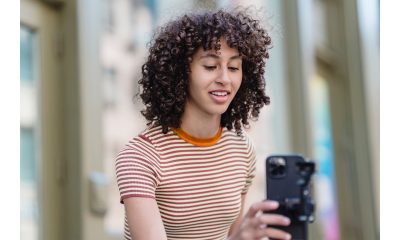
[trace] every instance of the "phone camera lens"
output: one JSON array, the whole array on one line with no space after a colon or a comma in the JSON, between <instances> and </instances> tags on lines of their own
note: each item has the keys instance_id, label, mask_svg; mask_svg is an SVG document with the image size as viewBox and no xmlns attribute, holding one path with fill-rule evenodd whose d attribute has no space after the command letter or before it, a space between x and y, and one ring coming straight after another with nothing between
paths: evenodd
<instances>
[{"instance_id":1,"label":"phone camera lens","mask_svg":"<svg viewBox=\"0 0 400 240\"><path fill-rule=\"evenodd\" d=\"M269 160L269 172L271 175L271 177L277 178L284 177L286 173L286 161L284 158L280 157L274 157Z\"/></svg>"}]
</instances>

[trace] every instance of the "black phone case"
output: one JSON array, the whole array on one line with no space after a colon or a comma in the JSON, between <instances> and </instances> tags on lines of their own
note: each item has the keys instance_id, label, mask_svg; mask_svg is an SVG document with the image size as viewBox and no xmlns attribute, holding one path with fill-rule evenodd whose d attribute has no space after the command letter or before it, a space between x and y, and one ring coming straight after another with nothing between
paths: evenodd
<instances>
[{"instance_id":1,"label":"black phone case","mask_svg":"<svg viewBox=\"0 0 400 240\"><path fill-rule=\"evenodd\" d=\"M297 182L301 179L301 175L298 172L298 168L296 164L299 162L305 162L305 159L299 155L274 155L276 156L271 156L266 159L267 199L277 201L281 204L278 209L268 213L275 213L284 215L290 218L291 222L290 226L270 226L275 228L280 229L291 234L293 240L307 240L307 223L300 221L294 216L293 212L288 211L282 206L286 199L300 198L301 190ZM281 158L286 160L285 168L277 169L275 164L271 161L276 161L277 158Z\"/></svg>"}]
</instances>

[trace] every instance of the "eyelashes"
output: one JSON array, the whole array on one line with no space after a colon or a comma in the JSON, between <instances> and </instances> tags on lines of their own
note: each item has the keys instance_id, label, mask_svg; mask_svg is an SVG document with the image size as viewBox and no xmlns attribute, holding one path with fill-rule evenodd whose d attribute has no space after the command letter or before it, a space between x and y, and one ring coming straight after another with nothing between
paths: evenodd
<instances>
[{"instance_id":1,"label":"eyelashes","mask_svg":"<svg viewBox=\"0 0 400 240\"><path fill-rule=\"evenodd\" d=\"M211 66L205 65L203 66L206 70L211 71L215 70L217 67L215 66Z\"/></svg>"},{"instance_id":2,"label":"eyelashes","mask_svg":"<svg viewBox=\"0 0 400 240\"><path fill-rule=\"evenodd\" d=\"M202 66L208 71L212 71L218 68L216 67L218 66L205 65ZM239 68L233 67L228 67L229 70L234 72L239 70Z\"/></svg>"}]
</instances>

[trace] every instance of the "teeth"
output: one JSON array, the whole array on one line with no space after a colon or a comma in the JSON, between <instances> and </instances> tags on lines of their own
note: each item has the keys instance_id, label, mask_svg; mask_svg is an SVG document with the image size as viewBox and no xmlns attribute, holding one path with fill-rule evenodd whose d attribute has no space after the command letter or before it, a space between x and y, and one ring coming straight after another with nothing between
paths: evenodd
<instances>
[{"instance_id":1,"label":"teeth","mask_svg":"<svg viewBox=\"0 0 400 240\"><path fill-rule=\"evenodd\" d=\"M211 92L211 94L218 96L226 96L227 94L227 92Z\"/></svg>"}]
</instances>

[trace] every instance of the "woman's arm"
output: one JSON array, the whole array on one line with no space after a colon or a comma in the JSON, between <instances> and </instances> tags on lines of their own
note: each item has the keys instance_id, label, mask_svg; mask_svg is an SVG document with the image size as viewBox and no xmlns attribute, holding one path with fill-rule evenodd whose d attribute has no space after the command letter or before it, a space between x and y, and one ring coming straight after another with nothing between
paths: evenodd
<instances>
[{"instance_id":1,"label":"woman's arm","mask_svg":"<svg viewBox=\"0 0 400 240\"><path fill-rule=\"evenodd\" d=\"M166 234L159 210L156 201L152 198L148 198L132 197L124 200L125 209L127 217L130 232L131 236L134 240L167 240Z\"/></svg>"}]
</instances>

